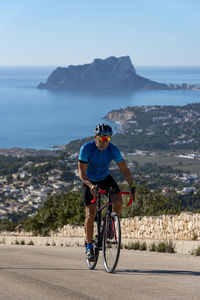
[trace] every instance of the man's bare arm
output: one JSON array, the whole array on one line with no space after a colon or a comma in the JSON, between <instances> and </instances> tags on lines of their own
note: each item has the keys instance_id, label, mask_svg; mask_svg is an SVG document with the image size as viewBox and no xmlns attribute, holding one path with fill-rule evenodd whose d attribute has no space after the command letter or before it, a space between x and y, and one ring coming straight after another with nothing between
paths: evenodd
<instances>
[{"instance_id":1,"label":"man's bare arm","mask_svg":"<svg viewBox=\"0 0 200 300\"><path fill-rule=\"evenodd\" d=\"M133 185L133 178L131 173L128 167L127 166L125 161L124 160L116 164L118 165L118 166L122 172L126 181L127 181L130 186Z\"/></svg>"},{"instance_id":2,"label":"man's bare arm","mask_svg":"<svg viewBox=\"0 0 200 300\"><path fill-rule=\"evenodd\" d=\"M96 194L96 186L90 182L90 181L86 173L88 164L87 163L83 163L79 161L78 163L79 175L79 176L83 183L84 183L90 188L91 192L95 197Z\"/></svg>"}]
</instances>

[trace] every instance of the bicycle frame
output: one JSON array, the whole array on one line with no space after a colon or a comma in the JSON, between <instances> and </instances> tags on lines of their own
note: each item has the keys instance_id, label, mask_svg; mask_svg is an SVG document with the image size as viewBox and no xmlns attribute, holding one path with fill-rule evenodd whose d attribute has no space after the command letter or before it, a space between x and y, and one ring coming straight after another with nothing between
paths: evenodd
<instances>
[{"instance_id":1,"label":"bicycle frame","mask_svg":"<svg viewBox=\"0 0 200 300\"><path fill-rule=\"evenodd\" d=\"M97 209L96 213L97 229L97 233L96 237L94 241L94 248L95 260L86 259L88 267L91 271L95 268L98 260L100 250L103 250L104 266L106 271L110 273L114 272L115 269L118 262L119 257L120 253L121 237L121 232L119 216L114 212L112 212L112 195L116 194L114 191L98 190L97 195L91 202L94 203L97 201ZM105 194L108 196L108 200L105 204L101 206L101 194ZM117 192L120 194L130 195L130 199L128 205L129 207L133 201L133 195L129 192ZM101 211L106 208L106 214L103 221L103 227L102 224L102 216ZM110 221L107 220L112 220L112 228L109 232ZM110 260L110 257L113 257L113 260ZM111 250L114 252L110 255ZM113 230L113 235L111 234ZM116 228L115 226L116 223Z\"/></svg>"},{"instance_id":2,"label":"bicycle frame","mask_svg":"<svg viewBox=\"0 0 200 300\"><path fill-rule=\"evenodd\" d=\"M97 210L96 214L97 218L97 233L98 247L101 247L100 242L101 244L101 211L108 206L107 211L107 212L111 213L112 211L112 202L111 200L113 193L110 193L105 190L98 190L97 195L97 197L94 197L92 201L90 202L95 203L97 200ZM128 204L126 205L129 206L132 204L133 200L133 198L130 192L118 192L118 194L123 195L130 195L130 199ZM108 198L108 201L101 207L101 194L107 194Z\"/></svg>"}]
</instances>

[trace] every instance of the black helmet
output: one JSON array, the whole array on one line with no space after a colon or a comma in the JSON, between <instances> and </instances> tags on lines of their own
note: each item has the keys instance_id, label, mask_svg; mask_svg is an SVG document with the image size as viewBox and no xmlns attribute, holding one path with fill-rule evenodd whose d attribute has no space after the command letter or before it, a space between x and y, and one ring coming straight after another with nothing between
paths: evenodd
<instances>
[{"instance_id":1,"label":"black helmet","mask_svg":"<svg viewBox=\"0 0 200 300\"><path fill-rule=\"evenodd\" d=\"M111 126L110 126L106 124L98 124L95 129L95 135L106 136L107 136L111 137L113 133Z\"/></svg>"}]
</instances>

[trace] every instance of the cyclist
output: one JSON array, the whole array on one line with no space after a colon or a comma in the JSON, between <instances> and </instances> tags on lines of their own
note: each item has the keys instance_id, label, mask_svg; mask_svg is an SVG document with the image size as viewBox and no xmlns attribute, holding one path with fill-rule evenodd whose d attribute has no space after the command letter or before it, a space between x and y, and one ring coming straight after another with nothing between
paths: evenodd
<instances>
[{"instance_id":1,"label":"cyclist","mask_svg":"<svg viewBox=\"0 0 200 300\"><path fill-rule=\"evenodd\" d=\"M109 163L114 160L122 172L126 181L128 182L131 192L135 194L135 187L133 183L133 178L130 171L125 162L118 148L110 142L113 132L111 127L106 124L98 124L95 129L95 134L94 141L86 143L80 149L78 166L79 170L79 176L83 183L83 198L85 206L86 216L84 225L87 244L86 251L86 258L90 260L94 259L93 242L94 221L96 213L96 203L92 204L91 201L96 194L97 186L101 189L107 190L111 188L115 189L116 193L112 195L113 211L119 215L121 213L123 206L123 202L121 197L118 193L120 190L117 184L109 172Z\"/></svg>"}]
</instances>

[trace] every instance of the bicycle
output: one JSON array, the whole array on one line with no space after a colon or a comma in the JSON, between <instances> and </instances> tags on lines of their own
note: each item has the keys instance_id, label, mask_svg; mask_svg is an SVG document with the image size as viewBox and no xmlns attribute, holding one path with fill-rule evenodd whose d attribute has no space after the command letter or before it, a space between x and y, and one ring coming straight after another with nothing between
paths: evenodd
<instances>
[{"instance_id":1,"label":"bicycle","mask_svg":"<svg viewBox=\"0 0 200 300\"><path fill-rule=\"evenodd\" d=\"M108 191L99 189L97 192L97 196L92 201L94 204L97 200L97 210L96 214L97 230L97 234L94 241L93 240L94 246L94 253L95 259L93 260L86 259L87 264L89 269L92 270L96 267L97 261L98 263L99 251L102 250L103 254L104 267L107 272L110 273L114 272L118 262L120 253L121 245L121 229L119 216L116 213L112 212L112 204L111 199L112 195L117 192L112 190ZM118 192L119 194L126 195L130 195L130 199L127 205L130 206L133 201L132 193L128 192ZM101 207L101 195L104 194L108 197L108 201ZM104 217L102 219L102 210L106 208L106 212Z\"/></svg>"}]
</instances>

